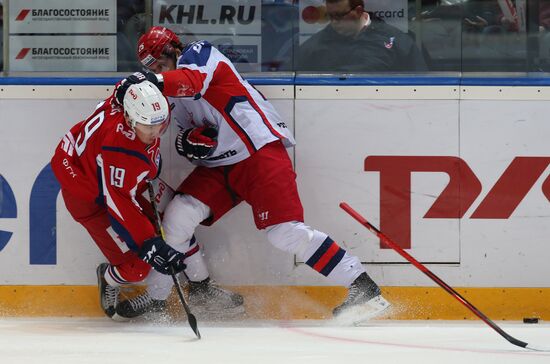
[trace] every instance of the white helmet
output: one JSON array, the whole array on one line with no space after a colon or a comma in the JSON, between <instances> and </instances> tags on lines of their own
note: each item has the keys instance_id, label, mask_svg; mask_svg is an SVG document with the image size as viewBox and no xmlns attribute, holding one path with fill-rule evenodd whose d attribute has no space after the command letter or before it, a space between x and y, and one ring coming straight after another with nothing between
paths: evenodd
<instances>
[{"instance_id":1,"label":"white helmet","mask_svg":"<svg viewBox=\"0 0 550 364\"><path fill-rule=\"evenodd\" d=\"M130 85L125 94L123 101L124 110L132 127L135 127L136 123L147 125L156 125L166 122L170 115L170 111L168 103L166 99L155 85L149 81L144 81L140 83Z\"/></svg>"}]
</instances>

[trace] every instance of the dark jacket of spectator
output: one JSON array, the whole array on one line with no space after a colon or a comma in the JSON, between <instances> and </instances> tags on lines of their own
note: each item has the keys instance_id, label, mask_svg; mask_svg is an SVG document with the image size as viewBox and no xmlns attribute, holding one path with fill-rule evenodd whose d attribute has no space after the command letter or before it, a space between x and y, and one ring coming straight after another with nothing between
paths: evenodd
<instances>
[{"instance_id":1,"label":"dark jacket of spectator","mask_svg":"<svg viewBox=\"0 0 550 364\"><path fill-rule=\"evenodd\" d=\"M364 27L354 38L340 34L329 25L304 42L299 49L297 64L297 70L302 71L327 72L378 72L382 71L409 72L427 71L426 63L420 51L411 37L395 27L387 24L380 19L371 18L370 24Z\"/></svg>"}]
</instances>

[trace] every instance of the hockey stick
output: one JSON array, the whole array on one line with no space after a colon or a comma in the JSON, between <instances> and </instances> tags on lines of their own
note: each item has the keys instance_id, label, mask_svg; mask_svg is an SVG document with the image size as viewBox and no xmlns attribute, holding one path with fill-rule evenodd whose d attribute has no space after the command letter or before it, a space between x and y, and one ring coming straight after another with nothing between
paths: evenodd
<instances>
[{"instance_id":1,"label":"hockey stick","mask_svg":"<svg viewBox=\"0 0 550 364\"><path fill-rule=\"evenodd\" d=\"M196 335L198 339L202 339L200 333L198 329L197 321L196 317L192 314L188 305L185 300L178 277L175 273L173 267L171 267L171 276L181 303L186 313L188 320L190 326ZM149 181L148 186L149 195L151 203L155 216L155 222L156 228L159 232L162 238L165 239L164 232L162 226L159 212L157 206L155 198L155 194L153 185L151 181Z\"/></svg>"},{"instance_id":2,"label":"hockey stick","mask_svg":"<svg viewBox=\"0 0 550 364\"><path fill-rule=\"evenodd\" d=\"M394 242L388 237L371 224L363 217L346 203L343 202L338 205L350 215L374 234L386 244L434 281L441 287L465 306L484 322L511 343L520 347L537 351L550 351L550 349L534 347L525 342L519 340L508 334L480 311L457 292L427 268Z\"/></svg>"}]
</instances>

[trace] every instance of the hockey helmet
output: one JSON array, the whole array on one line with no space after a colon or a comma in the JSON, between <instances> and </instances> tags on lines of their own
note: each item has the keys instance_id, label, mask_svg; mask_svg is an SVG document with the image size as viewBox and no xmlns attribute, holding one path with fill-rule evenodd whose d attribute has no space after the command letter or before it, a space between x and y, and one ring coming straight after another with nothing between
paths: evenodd
<instances>
[{"instance_id":1,"label":"hockey helmet","mask_svg":"<svg viewBox=\"0 0 550 364\"><path fill-rule=\"evenodd\" d=\"M165 124L161 131L164 131L169 123L170 113L170 109L166 99L155 85L149 81L144 81L140 83L130 85L124 97L123 102L124 111L132 127L135 127L137 123L145 125L154 125Z\"/></svg>"},{"instance_id":2,"label":"hockey helmet","mask_svg":"<svg viewBox=\"0 0 550 364\"><path fill-rule=\"evenodd\" d=\"M143 65L148 68L154 65L163 54L167 55L171 55L175 54L175 49L183 49L183 44L175 33L165 27L159 26L153 26L143 35L142 35L138 41L138 58Z\"/></svg>"}]
</instances>

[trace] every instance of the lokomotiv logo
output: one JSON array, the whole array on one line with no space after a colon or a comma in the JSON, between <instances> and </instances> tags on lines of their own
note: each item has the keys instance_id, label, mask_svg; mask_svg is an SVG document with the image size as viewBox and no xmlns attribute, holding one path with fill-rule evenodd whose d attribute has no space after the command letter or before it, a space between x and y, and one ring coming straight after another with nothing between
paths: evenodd
<instances>
[{"instance_id":1,"label":"lokomotiv logo","mask_svg":"<svg viewBox=\"0 0 550 364\"><path fill-rule=\"evenodd\" d=\"M482 184L466 162L457 157L447 156L370 156L365 159L364 166L365 171L380 172L380 230L390 237L403 248L411 248L411 172L441 172L449 175L449 182L423 217L427 219L440 218L462 218L480 195L482 190ZM544 172L550 163L550 157L515 157L507 168L471 214L469 219L508 219ZM550 175L542 183L542 192L550 201Z\"/></svg>"}]
</instances>

